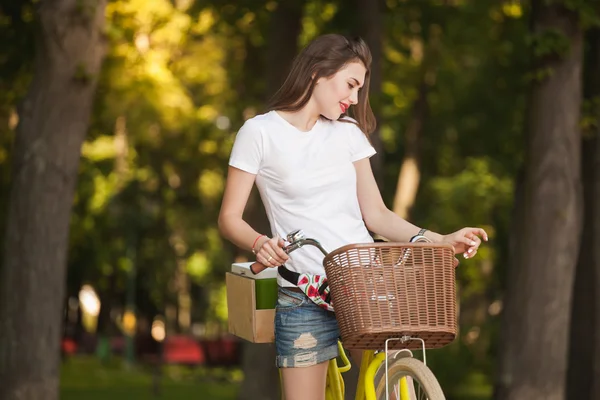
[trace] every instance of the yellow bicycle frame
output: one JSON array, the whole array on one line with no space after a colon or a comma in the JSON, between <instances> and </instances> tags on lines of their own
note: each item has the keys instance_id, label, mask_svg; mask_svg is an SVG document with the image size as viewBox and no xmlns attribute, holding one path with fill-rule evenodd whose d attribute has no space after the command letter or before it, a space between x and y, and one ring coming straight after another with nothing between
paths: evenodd
<instances>
[{"instance_id":1,"label":"yellow bicycle frame","mask_svg":"<svg viewBox=\"0 0 600 400\"><path fill-rule=\"evenodd\" d=\"M385 362L385 353L381 352L375 355L373 351L363 351L363 356L356 395L355 400L376 400L376 389L374 383L376 373L381 364ZM406 377L402 377L400 380L400 398L395 400L411 400L411 393L408 381Z\"/></svg>"},{"instance_id":2,"label":"yellow bicycle frame","mask_svg":"<svg viewBox=\"0 0 600 400\"><path fill-rule=\"evenodd\" d=\"M376 373L380 365L385 362L385 353L381 352L375 355L373 351L364 351L361 364L356 393L355 400L376 400L376 389L374 383ZM338 342L339 353L343 364L339 366L336 359L331 359L328 366L326 390L326 400L344 400L345 388L344 382L341 374L351 369L351 365L342 347L341 342ZM411 393L407 377L400 378L400 398L391 400L411 400Z\"/></svg>"}]
</instances>

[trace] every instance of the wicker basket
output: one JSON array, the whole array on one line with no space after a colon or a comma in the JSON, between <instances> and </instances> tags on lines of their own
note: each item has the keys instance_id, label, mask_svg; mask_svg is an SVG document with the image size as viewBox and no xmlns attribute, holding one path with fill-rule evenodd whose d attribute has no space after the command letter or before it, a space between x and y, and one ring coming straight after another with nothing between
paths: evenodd
<instances>
[{"instance_id":1,"label":"wicker basket","mask_svg":"<svg viewBox=\"0 0 600 400\"><path fill-rule=\"evenodd\" d=\"M422 243L369 243L344 246L330 253L323 261L344 346L348 349L383 349L387 338L407 335L424 339L426 348L439 348L452 342L456 335L456 292L453 248L449 245ZM388 348L399 349L403 348L416 349L421 348L421 341L391 341Z\"/></svg>"}]
</instances>

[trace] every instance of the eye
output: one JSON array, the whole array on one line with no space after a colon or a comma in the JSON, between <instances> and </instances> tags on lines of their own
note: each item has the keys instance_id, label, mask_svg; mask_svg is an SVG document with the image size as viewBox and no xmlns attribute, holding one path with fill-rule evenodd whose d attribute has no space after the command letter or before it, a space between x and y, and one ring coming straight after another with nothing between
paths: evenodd
<instances>
[{"instance_id":1,"label":"eye","mask_svg":"<svg viewBox=\"0 0 600 400\"><path fill-rule=\"evenodd\" d=\"M348 86L351 90L352 89L355 87L353 84L349 83L348 82Z\"/></svg>"}]
</instances>

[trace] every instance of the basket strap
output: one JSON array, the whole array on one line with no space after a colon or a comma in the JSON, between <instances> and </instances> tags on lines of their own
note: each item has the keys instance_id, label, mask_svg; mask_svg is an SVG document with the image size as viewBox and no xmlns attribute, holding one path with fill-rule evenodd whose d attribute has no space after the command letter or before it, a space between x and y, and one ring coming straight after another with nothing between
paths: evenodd
<instances>
[{"instance_id":1,"label":"basket strap","mask_svg":"<svg viewBox=\"0 0 600 400\"><path fill-rule=\"evenodd\" d=\"M278 271L279 275L287 281L291 283L296 286L298 285L299 277L300 279L300 274L296 272L292 271L291 271L284 266L285 265L281 265L278 267Z\"/></svg>"},{"instance_id":2,"label":"basket strap","mask_svg":"<svg viewBox=\"0 0 600 400\"><path fill-rule=\"evenodd\" d=\"M278 274L287 281L291 283L296 286L298 286L298 282L301 275L298 273L288 269L283 265L278 266ZM328 281L326 281L318 287L318 292L320 296L325 292L329 285ZM331 294L332 293L328 292L324 302L331 303Z\"/></svg>"},{"instance_id":3,"label":"basket strap","mask_svg":"<svg viewBox=\"0 0 600 400\"><path fill-rule=\"evenodd\" d=\"M297 286L300 278L300 274L296 272L288 270L283 264L278 267L278 272L284 279L293 284ZM318 291L319 295L322 295L326 290L329 285L328 281L325 282L319 286Z\"/></svg>"},{"instance_id":4,"label":"basket strap","mask_svg":"<svg viewBox=\"0 0 600 400\"><path fill-rule=\"evenodd\" d=\"M321 285L320 285L318 289L318 292L321 296L324 293L327 288L329 284L328 281L326 281Z\"/></svg>"}]
</instances>

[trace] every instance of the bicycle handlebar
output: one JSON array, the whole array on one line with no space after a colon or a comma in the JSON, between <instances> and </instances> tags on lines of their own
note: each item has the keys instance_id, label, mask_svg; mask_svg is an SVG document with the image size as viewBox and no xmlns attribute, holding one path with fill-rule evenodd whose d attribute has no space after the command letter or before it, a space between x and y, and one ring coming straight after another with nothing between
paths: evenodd
<instances>
[{"instance_id":1,"label":"bicycle handlebar","mask_svg":"<svg viewBox=\"0 0 600 400\"><path fill-rule=\"evenodd\" d=\"M283 250L288 254L306 245L316 246L326 257L329 254L316 239L308 238L302 230L296 230L289 233L286 238L290 244L284 247ZM256 275L263 271L268 267L257 261L250 265L250 272ZM416 236L411 239L411 242L416 242L425 241L430 242L430 239L423 236Z\"/></svg>"},{"instance_id":2,"label":"bicycle handlebar","mask_svg":"<svg viewBox=\"0 0 600 400\"><path fill-rule=\"evenodd\" d=\"M306 238L305 233L301 230L297 230L290 232L287 236L287 241L291 243L283 248L283 251L288 254L306 245L310 245L318 248L323 254L325 257L329 254L316 239ZM250 271L256 274L260 273L268 267L258 261L253 263L250 267Z\"/></svg>"}]
</instances>

